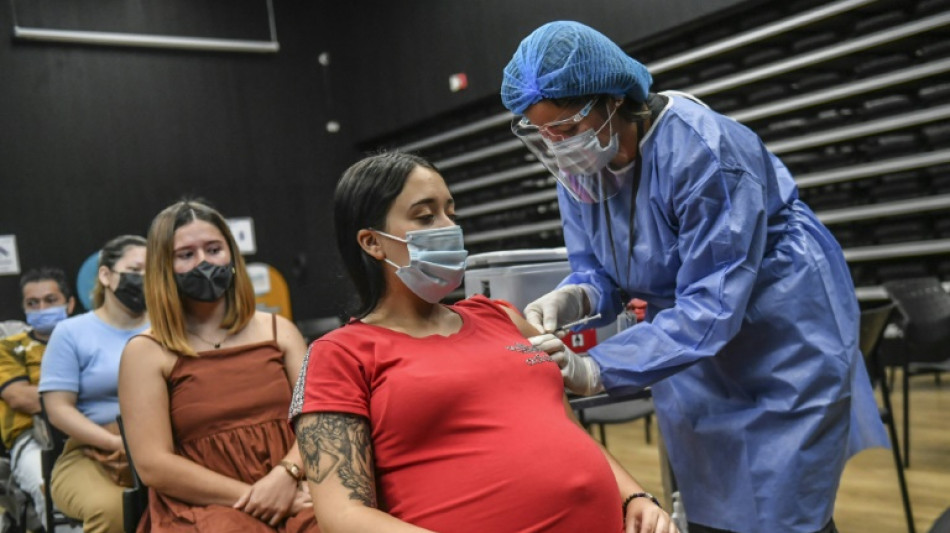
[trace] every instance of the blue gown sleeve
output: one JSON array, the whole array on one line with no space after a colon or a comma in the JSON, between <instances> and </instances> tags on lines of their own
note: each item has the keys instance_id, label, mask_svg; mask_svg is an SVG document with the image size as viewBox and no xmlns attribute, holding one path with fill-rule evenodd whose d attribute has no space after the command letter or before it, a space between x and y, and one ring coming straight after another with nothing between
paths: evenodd
<instances>
[{"instance_id":1,"label":"blue gown sleeve","mask_svg":"<svg viewBox=\"0 0 950 533\"><path fill-rule=\"evenodd\" d=\"M688 366L702 358L714 356L737 334L745 316L765 249L767 232L766 191L763 181L739 166L722 164L710 151L697 148L660 162L656 170L661 180L667 180L669 203L676 229L676 250L654 250L653 253L676 253L680 265L675 278L675 302L672 307L660 311L650 323L641 323L622 332L593 348L590 353L600 366L605 387L612 392L644 388ZM623 224L620 213L612 223ZM601 284L596 275L591 275L592 282Z\"/></svg>"}]
</instances>

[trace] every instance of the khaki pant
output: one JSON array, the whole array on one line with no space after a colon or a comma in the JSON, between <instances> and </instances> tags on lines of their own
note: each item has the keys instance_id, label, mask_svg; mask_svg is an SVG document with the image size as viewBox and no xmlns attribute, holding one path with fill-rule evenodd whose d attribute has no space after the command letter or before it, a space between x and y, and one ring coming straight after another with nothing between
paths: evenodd
<instances>
[{"instance_id":1,"label":"khaki pant","mask_svg":"<svg viewBox=\"0 0 950 533\"><path fill-rule=\"evenodd\" d=\"M124 488L114 483L96 461L85 456L79 444L70 438L65 445L63 454L59 457L53 468L51 484L51 495L56 507L69 517L81 520L83 524L83 531L91 533L123 533L123 495Z\"/></svg>"}]
</instances>

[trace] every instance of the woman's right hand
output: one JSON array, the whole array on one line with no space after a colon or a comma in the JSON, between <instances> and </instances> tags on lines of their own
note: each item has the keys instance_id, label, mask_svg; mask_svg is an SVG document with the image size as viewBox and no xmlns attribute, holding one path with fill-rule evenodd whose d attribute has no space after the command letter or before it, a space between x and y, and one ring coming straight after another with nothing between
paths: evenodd
<instances>
[{"instance_id":1,"label":"woman's right hand","mask_svg":"<svg viewBox=\"0 0 950 533\"><path fill-rule=\"evenodd\" d=\"M85 456L94 460L100 464L105 472L115 484L125 487L133 487L133 481L131 472L127 458L123 449L112 451L101 450L93 447L86 446L81 449Z\"/></svg>"},{"instance_id":2,"label":"woman's right hand","mask_svg":"<svg viewBox=\"0 0 950 533\"><path fill-rule=\"evenodd\" d=\"M635 498L627 504L624 533L679 533L677 526L668 513L652 501L646 498Z\"/></svg>"},{"instance_id":3,"label":"woman's right hand","mask_svg":"<svg viewBox=\"0 0 950 533\"><path fill-rule=\"evenodd\" d=\"M313 504L312 497L309 490L309 486L305 480L300 483L288 516L293 516L305 509L312 508Z\"/></svg>"},{"instance_id":4,"label":"woman's right hand","mask_svg":"<svg viewBox=\"0 0 950 533\"><path fill-rule=\"evenodd\" d=\"M87 446L82 449L83 453L88 457L93 459L102 464L113 467L118 467L127 466L128 464L124 451L120 450L112 451L106 451Z\"/></svg>"},{"instance_id":5,"label":"woman's right hand","mask_svg":"<svg viewBox=\"0 0 950 533\"><path fill-rule=\"evenodd\" d=\"M298 483L286 473L282 467L276 467L250 487L233 506L274 527L287 517L297 499Z\"/></svg>"}]
</instances>

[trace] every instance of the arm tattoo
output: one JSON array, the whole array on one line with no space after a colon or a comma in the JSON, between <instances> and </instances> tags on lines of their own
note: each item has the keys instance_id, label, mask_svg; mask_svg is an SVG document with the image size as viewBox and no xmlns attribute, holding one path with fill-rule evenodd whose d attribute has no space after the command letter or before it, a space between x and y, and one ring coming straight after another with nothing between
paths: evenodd
<instances>
[{"instance_id":1,"label":"arm tattoo","mask_svg":"<svg viewBox=\"0 0 950 533\"><path fill-rule=\"evenodd\" d=\"M297 440L305 465L308 479L317 484L324 482L334 472L344 487L350 490L350 499L361 501L368 507L377 507L373 473L372 452L369 430L369 421L363 417L342 413L323 412L300 415L296 427Z\"/></svg>"}]
</instances>

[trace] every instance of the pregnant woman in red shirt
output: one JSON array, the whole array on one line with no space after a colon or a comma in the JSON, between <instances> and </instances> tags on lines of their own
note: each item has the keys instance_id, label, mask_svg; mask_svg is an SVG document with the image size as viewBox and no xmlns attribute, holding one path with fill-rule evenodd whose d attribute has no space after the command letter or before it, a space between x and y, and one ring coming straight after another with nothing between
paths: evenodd
<instances>
[{"instance_id":1,"label":"pregnant woman in red shirt","mask_svg":"<svg viewBox=\"0 0 950 533\"><path fill-rule=\"evenodd\" d=\"M454 222L454 201L437 170L417 156L387 152L353 164L336 187L335 212L338 246L363 303L351 322L313 342L296 387L291 410L316 512L322 531L557 532L676 532L668 516L630 475L577 424L566 401L561 371L550 355L532 346L525 336L538 334L514 311L478 295L450 306L438 302L461 284L466 254L460 229Z\"/></svg>"}]
</instances>

